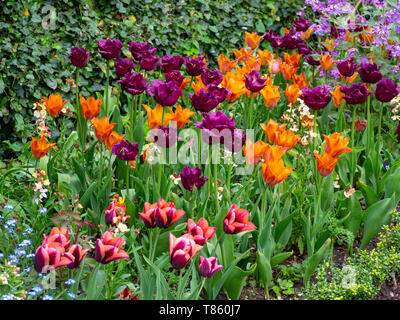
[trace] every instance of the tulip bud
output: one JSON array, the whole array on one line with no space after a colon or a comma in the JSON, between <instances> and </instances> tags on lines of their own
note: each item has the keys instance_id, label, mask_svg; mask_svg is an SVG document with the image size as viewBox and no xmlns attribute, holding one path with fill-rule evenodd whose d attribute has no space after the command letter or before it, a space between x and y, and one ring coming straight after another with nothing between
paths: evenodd
<instances>
[{"instance_id":1,"label":"tulip bud","mask_svg":"<svg viewBox=\"0 0 400 320\"><path fill-rule=\"evenodd\" d=\"M199 258L199 272L201 276L205 278L209 278L213 276L216 272L223 268L223 266L217 264L217 258L215 257L205 258L201 255Z\"/></svg>"}]
</instances>

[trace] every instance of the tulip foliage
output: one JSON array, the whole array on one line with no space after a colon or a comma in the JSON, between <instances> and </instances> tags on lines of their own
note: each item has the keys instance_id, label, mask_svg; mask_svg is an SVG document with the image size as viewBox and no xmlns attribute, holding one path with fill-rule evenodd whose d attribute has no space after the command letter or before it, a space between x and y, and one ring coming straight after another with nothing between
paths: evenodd
<instances>
[{"instance_id":1,"label":"tulip foliage","mask_svg":"<svg viewBox=\"0 0 400 320\"><path fill-rule=\"evenodd\" d=\"M82 46L69 49L70 62L76 73L74 98L68 100L58 91L34 104L37 130L24 150L26 163L21 170L30 193L23 207L30 215L29 221L37 234L33 265L37 278L55 274L57 282L71 276L76 284L64 296L72 293L80 299L215 299L222 291L230 299L239 299L247 282L252 278L268 299L277 280L275 271L284 262L300 258L302 283L307 287L317 267L339 246L352 256L356 242L363 249L391 221L391 214L400 200L400 165L398 147L400 136L400 88L379 57L367 54L370 48L351 25L323 43L316 43L311 22L300 14L290 28L281 33L269 30L263 34L245 32L242 48L232 49L231 55L221 54L214 61L207 55L162 54L150 41L123 43L116 38L102 39L91 52ZM103 93L95 96L82 96L81 91L94 54L103 59L102 69L106 76ZM1 181L0 197L12 198L12 191L7 191L9 184ZM344 49L337 46L337 42L345 43Z\"/></svg>"}]
</instances>

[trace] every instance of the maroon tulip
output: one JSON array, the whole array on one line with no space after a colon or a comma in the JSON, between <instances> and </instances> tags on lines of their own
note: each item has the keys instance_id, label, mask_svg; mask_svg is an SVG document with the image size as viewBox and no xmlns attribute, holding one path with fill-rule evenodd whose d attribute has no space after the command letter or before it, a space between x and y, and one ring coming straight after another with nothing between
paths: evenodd
<instances>
[{"instance_id":1,"label":"maroon tulip","mask_svg":"<svg viewBox=\"0 0 400 320\"><path fill-rule=\"evenodd\" d=\"M318 86L312 89L306 88L302 89L302 94L300 97L300 99L304 100L305 104L309 107L314 110L319 110L324 108L328 105L331 100L332 96L328 90L324 87Z\"/></svg>"},{"instance_id":2,"label":"maroon tulip","mask_svg":"<svg viewBox=\"0 0 400 320\"><path fill-rule=\"evenodd\" d=\"M110 204L105 211L105 221L107 225L114 226L121 222L123 223L131 217L129 216L125 216L126 211L126 207L123 203L119 201L118 196L117 196Z\"/></svg>"},{"instance_id":3,"label":"maroon tulip","mask_svg":"<svg viewBox=\"0 0 400 320\"><path fill-rule=\"evenodd\" d=\"M151 133L154 137L154 142L158 145L164 148L168 148L172 146L178 141L177 128L178 127L170 126L166 127L164 126L160 126L156 129L151 130Z\"/></svg>"},{"instance_id":4,"label":"maroon tulip","mask_svg":"<svg viewBox=\"0 0 400 320\"><path fill-rule=\"evenodd\" d=\"M164 55L161 59L160 67L165 71L163 72L180 71L181 67L184 62L184 60L182 56L180 55Z\"/></svg>"},{"instance_id":5,"label":"maroon tulip","mask_svg":"<svg viewBox=\"0 0 400 320\"><path fill-rule=\"evenodd\" d=\"M305 59L309 65L317 66L320 65L320 61L319 60L315 60L312 55L311 54L315 54L316 53L312 53L304 56L305 58Z\"/></svg>"},{"instance_id":6,"label":"maroon tulip","mask_svg":"<svg viewBox=\"0 0 400 320\"><path fill-rule=\"evenodd\" d=\"M84 257L89 250L90 249L84 249L79 245L74 244L69 250L68 252L72 257L73 255L74 261L69 264L66 266L70 269L78 269Z\"/></svg>"},{"instance_id":7,"label":"maroon tulip","mask_svg":"<svg viewBox=\"0 0 400 320\"><path fill-rule=\"evenodd\" d=\"M312 53L310 48L305 44L304 43L300 43L296 45L296 49L297 49L299 54L308 55Z\"/></svg>"},{"instance_id":8,"label":"maroon tulip","mask_svg":"<svg viewBox=\"0 0 400 320\"><path fill-rule=\"evenodd\" d=\"M194 77L201 75L205 68L206 68L206 64L203 57L191 58L188 56L187 55L184 61L184 62L188 75Z\"/></svg>"},{"instance_id":9,"label":"maroon tulip","mask_svg":"<svg viewBox=\"0 0 400 320\"><path fill-rule=\"evenodd\" d=\"M141 56L140 64L141 68L147 71L150 71L155 69L158 65L160 60L156 55L150 53L146 53Z\"/></svg>"},{"instance_id":10,"label":"maroon tulip","mask_svg":"<svg viewBox=\"0 0 400 320\"><path fill-rule=\"evenodd\" d=\"M358 71L359 75L363 82L370 83L375 83L381 80L382 79L382 75L380 71L378 70L382 67L380 65L379 67L374 63L361 63L361 65Z\"/></svg>"},{"instance_id":11,"label":"maroon tulip","mask_svg":"<svg viewBox=\"0 0 400 320\"><path fill-rule=\"evenodd\" d=\"M157 227L162 228L167 228L173 224L185 215L185 211L178 209L176 209L175 205L171 202L167 202L163 207L162 205L157 207L155 211L154 216Z\"/></svg>"},{"instance_id":12,"label":"maroon tulip","mask_svg":"<svg viewBox=\"0 0 400 320\"><path fill-rule=\"evenodd\" d=\"M171 233L169 233L169 252L170 260L171 264L174 269L179 270L185 267L190 261L202 248L202 246L198 245L191 239L189 235L185 235L177 238Z\"/></svg>"},{"instance_id":13,"label":"maroon tulip","mask_svg":"<svg viewBox=\"0 0 400 320\"><path fill-rule=\"evenodd\" d=\"M115 64L115 70L118 76L122 77L123 76L127 73L131 71L135 65L131 59L127 58L117 58Z\"/></svg>"},{"instance_id":14,"label":"maroon tulip","mask_svg":"<svg viewBox=\"0 0 400 320\"><path fill-rule=\"evenodd\" d=\"M283 40L283 38L280 34L276 32L272 32L271 29L264 34L264 38L268 40L273 48L278 48L280 47Z\"/></svg>"},{"instance_id":15,"label":"maroon tulip","mask_svg":"<svg viewBox=\"0 0 400 320\"><path fill-rule=\"evenodd\" d=\"M217 93L212 90L213 91L206 90L202 88L197 94L188 94L189 97L192 102L193 107L197 110L203 112L208 112L214 109L219 105L220 101L220 96L216 94Z\"/></svg>"},{"instance_id":16,"label":"maroon tulip","mask_svg":"<svg viewBox=\"0 0 400 320\"><path fill-rule=\"evenodd\" d=\"M154 97L155 101L163 106L173 106L178 100L182 93L177 82L173 81L165 82L159 79L153 81L150 87L146 90L150 95Z\"/></svg>"},{"instance_id":17,"label":"maroon tulip","mask_svg":"<svg viewBox=\"0 0 400 320\"><path fill-rule=\"evenodd\" d=\"M193 168L189 167L190 166L185 166L182 171L180 175L183 187L187 190L192 191L195 185L198 190L200 190L208 179L208 178L204 177L201 177L202 171L201 173L201 169L197 167Z\"/></svg>"},{"instance_id":18,"label":"maroon tulip","mask_svg":"<svg viewBox=\"0 0 400 320\"><path fill-rule=\"evenodd\" d=\"M385 79L379 81L376 86L375 92L375 96L379 101L384 102L388 102L390 101L399 94L399 90L397 85L390 79Z\"/></svg>"},{"instance_id":19,"label":"maroon tulip","mask_svg":"<svg viewBox=\"0 0 400 320\"><path fill-rule=\"evenodd\" d=\"M366 87L363 83L356 83L349 86L351 87L345 87L347 86L343 85L340 87L340 91L344 93L343 99L345 99L346 103L353 105L356 104L360 104L364 103L367 99L370 93Z\"/></svg>"},{"instance_id":20,"label":"maroon tulip","mask_svg":"<svg viewBox=\"0 0 400 320\"><path fill-rule=\"evenodd\" d=\"M249 216L249 212L244 209L239 209L236 204L233 204L230 209L228 213L224 218L223 223L223 229L225 233L232 234L236 234L241 232L255 230L256 226L252 223L248 221Z\"/></svg>"},{"instance_id":21,"label":"maroon tulip","mask_svg":"<svg viewBox=\"0 0 400 320\"><path fill-rule=\"evenodd\" d=\"M265 83L267 79L262 79L260 76L259 72L255 70L254 70L249 73L249 74L244 76L245 78L245 85L247 89L255 93L255 92L259 92L261 90L265 87Z\"/></svg>"},{"instance_id":22,"label":"maroon tulip","mask_svg":"<svg viewBox=\"0 0 400 320\"><path fill-rule=\"evenodd\" d=\"M98 51L102 56L104 58L108 60L116 58L120 53L122 47L124 46L119 40L115 39L109 39L105 40L102 40L98 42L99 51Z\"/></svg>"},{"instance_id":23,"label":"maroon tulip","mask_svg":"<svg viewBox=\"0 0 400 320\"><path fill-rule=\"evenodd\" d=\"M222 265L218 265L217 260L217 258L215 257L206 258L200 255L199 260L199 272L201 276L205 278L209 278L211 277L217 272L223 268L223 266Z\"/></svg>"},{"instance_id":24,"label":"maroon tulip","mask_svg":"<svg viewBox=\"0 0 400 320\"><path fill-rule=\"evenodd\" d=\"M149 85L143 75L139 73L135 73L129 72L124 75L124 78L121 79L117 81L121 86L122 89L128 93L132 95L135 95L140 94L146 90L147 90Z\"/></svg>"},{"instance_id":25,"label":"maroon tulip","mask_svg":"<svg viewBox=\"0 0 400 320\"><path fill-rule=\"evenodd\" d=\"M293 28L298 32L303 32L307 31L311 24L311 22L301 17L297 17L299 18L296 18L294 23L293 24Z\"/></svg>"},{"instance_id":26,"label":"maroon tulip","mask_svg":"<svg viewBox=\"0 0 400 320\"><path fill-rule=\"evenodd\" d=\"M87 52L86 49L77 47L73 47L68 55L70 59L72 65L81 68L85 67L87 63L87 61L90 55L90 52Z\"/></svg>"},{"instance_id":27,"label":"maroon tulip","mask_svg":"<svg viewBox=\"0 0 400 320\"><path fill-rule=\"evenodd\" d=\"M48 243L48 239L46 236L44 242L40 247L38 247L35 253L34 264L35 270L39 273L46 273L51 270L71 264L74 260L74 257L69 253L65 251L64 247L60 245L58 246L54 246Z\"/></svg>"},{"instance_id":28,"label":"maroon tulip","mask_svg":"<svg viewBox=\"0 0 400 320\"><path fill-rule=\"evenodd\" d=\"M200 218L197 224L191 219L188 219L187 225L188 231L188 233L195 242L195 243L199 245L203 245L215 235L216 229L215 227L209 227L208 221L203 217L201 218Z\"/></svg>"},{"instance_id":29,"label":"maroon tulip","mask_svg":"<svg viewBox=\"0 0 400 320\"><path fill-rule=\"evenodd\" d=\"M351 77L354 73L358 67L358 64L355 63L353 58L347 58L349 59L339 61L335 64L337 64L337 68L341 75L348 77Z\"/></svg>"},{"instance_id":30,"label":"maroon tulip","mask_svg":"<svg viewBox=\"0 0 400 320\"><path fill-rule=\"evenodd\" d=\"M158 51L157 50L156 48L152 49L151 46L152 45L148 42L142 43L133 42L130 42L129 46L129 50L136 61L141 61L143 55L148 54L154 54Z\"/></svg>"},{"instance_id":31,"label":"maroon tulip","mask_svg":"<svg viewBox=\"0 0 400 320\"><path fill-rule=\"evenodd\" d=\"M138 151L138 144L137 142L133 143L128 142L130 141L125 140L121 140L121 141L114 144L113 143L112 149L112 153L117 156L120 160L125 161L133 161L137 157Z\"/></svg>"},{"instance_id":32,"label":"maroon tulip","mask_svg":"<svg viewBox=\"0 0 400 320\"><path fill-rule=\"evenodd\" d=\"M97 239L96 243L95 252L95 260L103 264L107 264L115 260L124 259L129 260L129 255L123 250L120 248L125 244L125 240L122 238L114 238L110 230L108 230L102 235L100 239Z\"/></svg>"},{"instance_id":33,"label":"maroon tulip","mask_svg":"<svg viewBox=\"0 0 400 320\"><path fill-rule=\"evenodd\" d=\"M218 86L223 80L223 73L216 69L214 70L205 69L202 73L201 75L201 79L203 83L207 86L209 85L213 85Z\"/></svg>"},{"instance_id":34,"label":"maroon tulip","mask_svg":"<svg viewBox=\"0 0 400 320\"><path fill-rule=\"evenodd\" d=\"M167 82L172 81L173 81L177 82L179 86L180 86L185 78L181 73L182 72L175 70L173 70L169 72L164 73L165 77L165 78Z\"/></svg>"}]
</instances>

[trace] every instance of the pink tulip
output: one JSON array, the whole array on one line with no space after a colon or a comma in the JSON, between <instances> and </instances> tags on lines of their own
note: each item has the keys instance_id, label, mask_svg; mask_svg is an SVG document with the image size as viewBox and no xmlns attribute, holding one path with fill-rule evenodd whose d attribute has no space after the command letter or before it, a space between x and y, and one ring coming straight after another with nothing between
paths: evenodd
<instances>
[{"instance_id":1,"label":"pink tulip","mask_svg":"<svg viewBox=\"0 0 400 320\"><path fill-rule=\"evenodd\" d=\"M216 272L223 268L223 266L217 264L217 258L215 257L205 258L201 255L199 258L199 272L201 276L205 278L209 278L213 276Z\"/></svg>"}]
</instances>

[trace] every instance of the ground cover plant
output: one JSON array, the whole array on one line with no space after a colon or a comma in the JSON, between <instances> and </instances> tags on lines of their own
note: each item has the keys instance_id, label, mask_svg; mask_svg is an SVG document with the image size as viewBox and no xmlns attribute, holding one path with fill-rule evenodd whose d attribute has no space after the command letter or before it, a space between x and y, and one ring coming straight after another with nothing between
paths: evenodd
<instances>
[{"instance_id":1,"label":"ground cover plant","mask_svg":"<svg viewBox=\"0 0 400 320\"><path fill-rule=\"evenodd\" d=\"M0 293L2 299L152 300L249 299L249 286L261 294L261 299L372 299L378 294L381 286L398 272L398 213L400 198L400 165L398 144L400 137L399 39L397 21L400 16L400 8L390 1L322 1L306 0L292 22L278 30L249 30L243 32L241 45L218 54L215 60L207 52L163 53L154 38L124 41L116 34L63 49L69 59L63 62L71 73L71 96L56 88L37 98L31 107L33 129L26 143L21 140L15 157L2 161L0 188ZM96 71L92 63L96 58L104 75L94 83L105 90L87 90L87 81ZM347 257L341 267L334 264L338 248L344 250ZM379 239L376 249L370 246Z\"/></svg>"}]
</instances>

